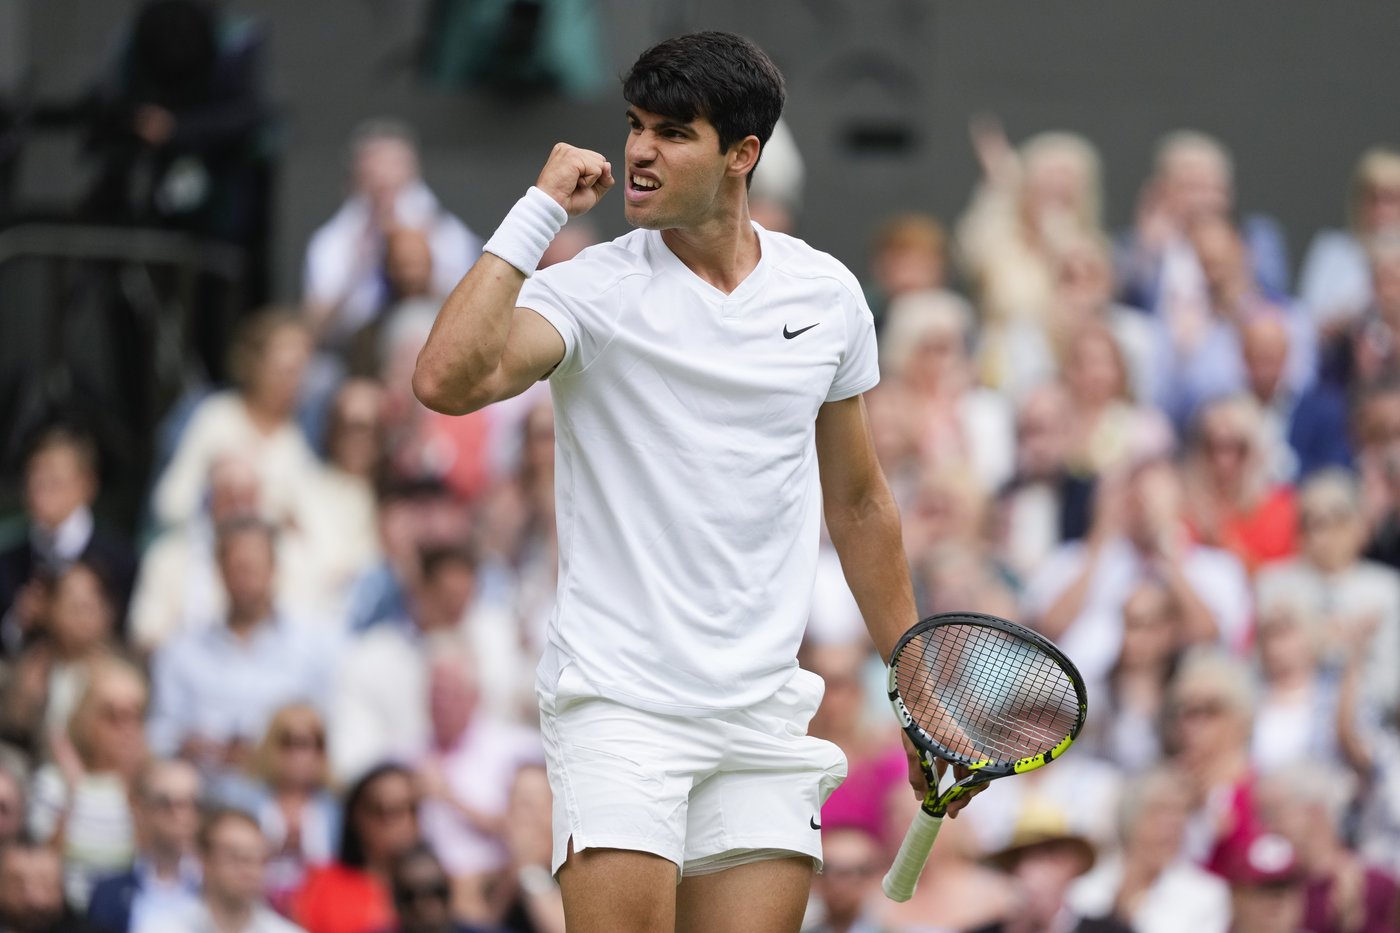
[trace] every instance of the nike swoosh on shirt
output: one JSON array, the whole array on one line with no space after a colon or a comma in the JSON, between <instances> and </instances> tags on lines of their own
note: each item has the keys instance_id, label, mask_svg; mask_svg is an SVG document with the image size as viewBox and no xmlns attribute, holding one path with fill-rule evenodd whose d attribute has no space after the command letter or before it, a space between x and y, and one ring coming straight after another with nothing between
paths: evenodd
<instances>
[{"instance_id":1,"label":"nike swoosh on shirt","mask_svg":"<svg viewBox=\"0 0 1400 933\"><path fill-rule=\"evenodd\" d=\"M815 323L794 331L789 329L785 324L783 331L783 336L787 339L792 339L809 330L817 326L820 322Z\"/></svg>"},{"instance_id":2,"label":"nike swoosh on shirt","mask_svg":"<svg viewBox=\"0 0 1400 933\"><path fill-rule=\"evenodd\" d=\"M809 823L810 827L814 830L821 830L821 825L815 820L815 816L809 819Z\"/></svg>"}]
</instances>

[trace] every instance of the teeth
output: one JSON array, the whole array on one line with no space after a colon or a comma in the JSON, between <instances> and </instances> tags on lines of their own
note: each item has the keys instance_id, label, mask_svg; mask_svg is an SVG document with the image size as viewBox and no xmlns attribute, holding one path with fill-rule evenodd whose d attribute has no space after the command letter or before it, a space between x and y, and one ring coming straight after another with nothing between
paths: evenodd
<instances>
[{"instance_id":1,"label":"teeth","mask_svg":"<svg viewBox=\"0 0 1400 933\"><path fill-rule=\"evenodd\" d=\"M632 181L633 187L645 189L656 189L661 186L659 182L655 180L637 175L632 175Z\"/></svg>"}]
</instances>

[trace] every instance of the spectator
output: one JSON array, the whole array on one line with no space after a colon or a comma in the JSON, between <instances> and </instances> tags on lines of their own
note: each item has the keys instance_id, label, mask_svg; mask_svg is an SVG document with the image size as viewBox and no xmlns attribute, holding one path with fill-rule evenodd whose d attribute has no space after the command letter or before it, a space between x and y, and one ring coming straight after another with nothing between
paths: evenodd
<instances>
[{"instance_id":1,"label":"spectator","mask_svg":"<svg viewBox=\"0 0 1400 933\"><path fill-rule=\"evenodd\" d=\"M106 583L96 566L80 560L70 564L52 584L41 635L28 646L16 663L18 669L36 674L32 679L23 673L16 678L16 685L33 684L38 689L32 697L11 696L11 702L33 712L42 711L42 722L33 721L30 730L36 739L64 729L87 682L91 667L116 653L115 628L115 609Z\"/></svg>"},{"instance_id":2,"label":"spectator","mask_svg":"<svg viewBox=\"0 0 1400 933\"><path fill-rule=\"evenodd\" d=\"M1018 399L1034 386L1067 372L1062 366L1074 337L1087 327L1107 327L1118 344L1130 384L1130 397L1146 401L1157 397L1160 380L1158 352L1159 325L1139 311L1114 302L1112 261L1108 241L1098 232L1076 231L1064 237L1054 256L1052 290L1042 319L1010 321L1002 327L996 359L986 352L979 354L983 379Z\"/></svg>"},{"instance_id":3,"label":"spectator","mask_svg":"<svg viewBox=\"0 0 1400 933\"><path fill-rule=\"evenodd\" d=\"M310 336L305 326L287 312L269 309L245 320L231 348L229 368L237 388L215 392L199 402L182 432L173 455L152 491L151 504L154 517L161 526L181 525L197 515L207 493L207 480L212 463L223 454L240 451L256 465L261 479L263 515L273 522L308 526L302 514L307 492L321 467L293 417L310 350Z\"/></svg>"},{"instance_id":4,"label":"spectator","mask_svg":"<svg viewBox=\"0 0 1400 933\"><path fill-rule=\"evenodd\" d=\"M1306 756L1319 767L1340 767L1345 763L1336 725L1338 713L1338 683L1334 671L1322 665L1323 639L1329 635L1318 621L1306 619L1306 601L1284 590L1273 593L1271 602L1260 601L1256 646L1261 683L1251 736L1251 763L1260 774L1274 773Z\"/></svg>"},{"instance_id":5,"label":"spectator","mask_svg":"<svg viewBox=\"0 0 1400 933\"><path fill-rule=\"evenodd\" d=\"M306 511L319 523L314 532L322 591L317 601L332 618L345 619L347 593L354 579L374 565L380 555L376 514L375 482L383 467L385 454L385 429L382 414L384 392L381 386L372 380L356 378L346 381L337 392L332 405L326 440L327 464L310 491L317 504Z\"/></svg>"},{"instance_id":6,"label":"spectator","mask_svg":"<svg viewBox=\"0 0 1400 933\"><path fill-rule=\"evenodd\" d=\"M411 603L410 615L370 629L352 642L338 671L330 719L332 770L342 780L351 780L373 762L389 759L411 762L427 751L430 739L427 643L438 634L461 633L481 660L482 694L485 707L508 721L518 717L522 687L529 680L520 661L518 628L512 619L476 602L477 571L475 554L461 546L429 548L421 557L421 579Z\"/></svg>"},{"instance_id":7,"label":"spectator","mask_svg":"<svg viewBox=\"0 0 1400 933\"><path fill-rule=\"evenodd\" d=\"M417 144L411 128L395 120L378 118L362 122L352 133L349 147L351 192L336 214L314 232L307 247L303 280L303 295L309 324L322 347L344 353L353 334L382 311L388 298L382 273L387 236L402 227L424 231L431 249L432 293L444 297L464 275L481 250L480 240L457 218L443 208L421 177Z\"/></svg>"},{"instance_id":8,"label":"spectator","mask_svg":"<svg viewBox=\"0 0 1400 933\"><path fill-rule=\"evenodd\" d=\"M29 831L34 839L52 846L63 855L66 897L74 907L85 909L95 880L129 866L134 853L135 836L129 799L135 781L148 756L142 725L148 699L145 678L132 666L115 658L102 661L89 672L89 680L65 731L51 736L53 762L43 766L35 773L30 791Z\"/></svg>"},{"instance_id":9,"label":"spectator","mask_svg":"<svg viewBox=\"0 0 1400 933\"><path fill-rule=\"evenodd\" d=\"M205 818L198 834L198 845L202 866L203 884L200 896L185 902L178 913L165 915L160 920L133 929L133 933L188 933L195 930L231 930L240 933L305 933L275 913L263 902L262 887L266 858L266 843L255 820L244 812L232 809L216 809Z\"/></svg>"},{"instance_id":10,"label":"spectator","mask_svg":"<svg viewBox=\"0 0 1400 933\"><path fill-rule=\"evenodd\" d=\"M1292 844L1306 880L1304 916L1301 926L1312 933L1386 933L1395 929L1400 916L1400 887L1393 875L1360 859L1343 841L1339 832L1347 800L1338 790L1348 784L1310 761L1301 760L1260 782L1259 803L1264 824ZM1296 779L1306 773L1307 780Z\"/></svg>"},{"instance_id":11,"label":"spectator","mask_svg":"<svg viewBox=\"0 0 1400 933\"><path fill-rule=\"evenodd\" d=\"M1204 300L1201 270L1187 238L1188 228L1200 218L1229 216L1235 209L1233 158L1219 140L1194 130L1178 130L1165 135L1155 146L1152 172L1140 192L1134 226L1120 240L1118 261L1120 288L1125 303L1152 312L1169 322L1182 314L1197 314ZM1256 213L1245 218L1244 236L1258 283L1275 295L1285 292L1290 279L1285 243L1276 220Z\"/></svg>"},{"instance_id":12,"label":"spectator","mask_svg":"<svg viewBox=\"0 0 1400 933\"><path fill-rule=\"evenodd\" d=\"M252 754L247 779L231 783L223 791L224 802L233 805L256 818L268 843L269 855L264 890L272 907L286 913L291 895L301 884L309 867L331 862L341 830L339 807L327 784L329 776L326 752L326 731L319 711L307 703L293 703L279 708L272 716L262 740Z\"/></svg>"},{"instance_id":13,"label":"spectator","mask_svg":"<svg viewBox=\"0 0 1400 933\"><path fill-rule=\"evenodd\" d=\"M993 555L990 541L989 494L967 467L954 464L930 465L925 471L920 487L906 514L904 529L905 550L912 564L916 599L930 613L961 608L1004 616L1015 615L1015 587L1019 584Z\"/></svg>"},{"instance_id":14,"label":"spectator","mask_svg":"<svg viewBox=\"0 0 1400 933\"><path fill-rule=\"evenodd\" d=\"M11 841L0 846L0 928L9 933L89 933L93 929L73 912L65 901L63 882L63 867L59 853L50 847L21 841Z\"/></svg>"},{"instance_id":15,"label":"spectator","mask_svg":"<svg viewBox=\"0 0 1400 933\"><path fill-rule=\"evenodd\" d=\"M1232 913L1231 933L1313 933L1303 927L1305 907L1305 876L1296 851L1287 839L1277 834L1259 832L1241 840L1232 847L1223 869L1231 885Z\"/></svg>"},{"instance_id":16,"label":"spectator","mask_svg":"<svg viewBox=\"0 0 1400 933\"><path fill-rule=\"evenodd\" d=\"M1004 917L975 929L974 933L1046 933L1051 930L1072 933L1131 933L1130 928L1112 916L1100 918L1083 917L1065 901L1072 881L1088 872L1098 856L1091 842L1070 832L1060 821L1061 814L1053 810L1023 814L1008 844L988 856L988 861L1011 877L1017 886L1019 896L1017 906Z\"/></svg>"},{"instance_id":17,"label":"spectator","mask_svg":"<svg viewBox=\"0 0 1400 933\"><path fill-rule=\"evenodd\" d=\"M1204 303L1162 320L1165 336L1158 346L1162 393L1156 401L1178 426L1189 424L1199 404L1216 396L1241 391L1246 384L1241 332L1247 323L1258 316L1274 316L1283 321L1289 333L1289 353L1282 378L1290 390L1299 394L1313 383L1317 369L1318 350L1311 322L1304 313L1292 313L1281 294L1263 291L1253 275L1250 256L1242 233L1227 216L1210 214L1193 221L1186 233L1201 269L1204 283Z\"/></svg>"},{"instance_id":18,"label":"spectator","mask_svg":"<svg viewBox=\"0 0 1400 933\"><path fill-rule=\"evenodd\" d=\"M1247 668L1238 660L1213 647L1197 647L1185 655L1170 689L1167 734L1170 757L1190 792L1192 813L1186 828L1185 853L1197 863L1219 874L1231 847L1260 828L1253 802L1256 776L1250 762L1250 743L1256 696Z\"/></svg>"},{"instance_id":19,"label":"spectator","mask_svg":"<svg viewBox=\"0 0 1400 933\"><path fill-rule=\"evenodd\" d=\"M166 643L153 658L154 699L150 721L151 746L161 755L179 754L197 763L211 780L232 778L247 761L253 743L262 736L274 710L295 699L323 703L328 697L328 680L335 661L335 641L314 624L289 616L275 601L275 532L258 519L237 519L216 529L216 556L230 605L222 624L187 632Z\"/></svg>"},{"instance_id":20,"label":"spectator","mask_svg":"<svg viewBox=\"0 0 1400 933\"><path fill-rule=\"evenodd\" d=\"M1107 675L1106 687L1091 703L1083 740L1086 747L1131 777L1157 764L1162 756L1161 729L1167 706L1167 688L1178 663L1181 624L1176 607L1164 585L1150 580L1141 582L1129 595L1122 606L1122 643L1118 659Z\"/></svg>"},{"instance_id":21,"label":"spectator","mask_svg":"<svg viewBox=\"0 0 1400 933\"><path fill-rule=\"evenodd\" d=\"M504 904L502 925L511 933L565 933L562 896L551 872L553 837L552 816L554 801L544 765L539 763L526 763L517 770L511 785L506 822L505 840L510 854L510 870L501 883L500 901Z\"/></svg>"},{"instance_id":22,"label":"spectator","mask_svg":"<svg viewBox=\"0 0 1400 933\"><path fill-rule=\"evenodd\" d=\"M1312 636L1325 644L1333 641L1338 629L1356 627L1367 615L1375 618L1365 677L1365 698L1386 716L1400 708L1400 572L1362 557L1367 533L1357 484L1352 474L1336 469L1320 471L1305 483L1299 495L1300 554L1294 559L1264 568L1257 580L1260 605L1288 603L1299 611L1299 618L1319 626ZM1322 661L1334 663L1341 658L1335 648L1324 653Z\"/></svg>"},{"instance_id":23,"label":"spectator","mask_svg":"<svg viewBox=\"0 0 1400 933\"><path fill-rule=\"evenodd\" d=\"M1245 641L1252 603L1245 571L1233 554L1192 543L1184 520L1181 479L1173 465L1164 459L1148 459L1133 466L1126 476L1101 480L1096 498L1094 526L1085 540L1062 545L1043 563L1027 585L1023 599L1025 616L1072 657L1095 695L1120 652L1122 636L1122 607L1128 596L1145 579L1163 584L1181 614L1181 643L1240 645Z\"/></svg>"},{"instance_id":24,"label":"spectator","mask_svg":"<svg viewBox=\"0 0 1400 933\"><path fill-rule=\"evenodd\" d=\"M118 625L123 624L135 570L135 558L128 541L97 526L92 510L99 488L97 449L90 437L59 425L43 432L28 451L24 475L25 540L0 553L0 656L14 656L39 622L44 609L43 587L76 560L83 559L104 572L111 582Z\"/></svg>"},{"instance_id":25,"label":"spectator","mask_svg":"<svg viewBox=\"0 0 1400 933\"><path fill-rule=\"evenodd\" d=\"M873 902L878 895L879 881L883 867L885 847L864 826L839 824L824 815L823 852L823 870L813 878L813 893L820 909L820 920L813 926L803 928L809 933L880 933L880 928L871 917Z\"/></svg>"},{"instance_id":26,"label":"spectator","mask_svg":"<svg viewBox=\"0 0 1400 933\"><path fill-rule=\"evenodd\" d=\"M1075 883L1068 895L1067 901L1080 916L1119 918L1139 933L1224 933L1230 926L1231 912L1228 888L1221 880L1180 857L1191 802L1184 777L1168 768L1154 769L1128 783L1118 814L1122 851L1102 856L1091 871Z\"/></svg>"},{"instance_id":27,"label":"spectator","mask_svg":"<svg viewBox=\"0 0 1400 933\"><path fill-rule=\"evenodd\" d=\"M1132 397L1129 369L1121 345L1108 326L1091 322L1069 336L1062 369L1071 414L1067 422L1067 467L1078 474L1092 478L1118 470L1133 461L1149 455L1164 455L1172 449L1173 429L1160 412L1146 404L1141 404Z\"/></svg>"},{"instance_id":28,"label":"spectator","mask_svg":"<svg viewBox=\"0 0 1400 933\"><path fill-rule=\"evenodd\" d=\"M430 746L417 768L424 837L438 855L452 882L454 915L482 923L491 919L490 892L497 878L507 866L508 856L504 837L511 778L522 763L544 757L539 735L499 720L482 709L476 659L453 634L435 637L429 648L428 692Z\"/></svg>"},{"instance_id":29,"label":"spectator","mask_svg":"<svg viewBox=\"0 0 1400 933\"><path fill-rule=\"evenodd\" d=\"M157 759L147 763L136 780L132 798L138 845L132 868L97 882L88 907L88 921L103 933L130 933L166 922L200 891L201 874L196 851L201 791L201 777L191 764L177 759Z\"/></svg>"},{"instance_id":30,"label":"spectator","mask_svg":"<svg viewBox=\"0 0 1400 933\"><path fill-rule=\"evenodd\" d=\"M1352 325L1335 335L1326 349L1323 361L1323 375L1339 385L1354 392L1376 382L1400 375L1400 226L1379 232L1369 243L1372 301Z\"/></svg>"},{"instance_id":31,"label":"spectator","mask_svg":"<svg viewBox=\"0 0 1400 933\"><path fill-rule=\"evenodd\" d=\"M395 860L392 872L392 892L398 924L391 931L388 927L380 933L489 933L485 927L464 925L455 920L451 908L452 885L441 864L430 848L419 844Z\"/></svg>"},{"instance_id":32,"label":"spectator","mask_svg":"<svg viewBox=\"0 0 1400 933\"><path fill-rule=\"evenodd\" d=\"M888 717L872 720L864 680L874 653L863 632L859 641L836 644L805 644L801 658L802 667L820 676L826 686L821 701L808 726L809 734L837 744L847 758L847 777L822 806L822 824L856 827L878 840L882 848L892 847L899 840L885 838L885 799L907 781L908 762L901 740Z\"/></svg>"},{"instance_id":33,"label":"spectator","mask_svg":"<svg viewBox=\"0 0 1400 933\"><path fill-rule=\"evenodd\" d=\"M1092 479L1070 469L1068 462L1070 409L1068 395L1060 383L1046 383L1030 391L1020 402L1016 418L1016 471L1011 481L1001 490L996 507L994 539L998 558L1020 579L1026 580L1056 547L1065 542L1082 538L1089 528L1093 488Z\"/></svg>"},{"instance_id":34,"label":"spectator","mask_svg":"<svg viewBox=\"0 0 1400 933\"><path fill-rule=\"evenodd\" d=\"M883 332L890 304L903 296L921 292L943 292L947 286L947 235L942 225L932 216L915 213L903 213L886 218L877 229L871 245L870 280L864 292L879 329Z\"/></svg>"},{"instance_id":35,"label":"spectator","mask_svg":"<svg viewBox=\"0 0 1400 933\"><path fill-rule=\"evenodd\" d=\"M1197 541L1232 552L1251 573L1267 562L1288 558L1296 551L1297 505L1292 486L1274 481L1269 470L1262 414L1250 395L1238 394L1207 401L1195 415L1185 470L1190 527Z\"/></svg>"},{"instance_id":36,"label":"spectator","mask_svg":"<svg viewBox=\"0 0 1400 933\"><path fill-rule=\"evenodd\" d=\"M1348 431L1338 429L1348 421L1347 397L1336 386L1320 380L1301 392L1291 388L1284 377L1292 338L1282 316L1267 314L1253 317L1242 324L1240 332L1241 348L1248 391L1260 407L1263 416L1269 475L1276 481L1295 482L1326 466L1350 467L1353 463Z\"/></svg>"},{"instance_id":37,"label":"spectator","mask_svg":"<svg viewBox=\"0 0 1400 933\"><path fill-rule=\"evenodd\" d=\"M1368 251L1369 241L1379 233L1400 226L1400 151L1377 145L1362 153L1354 169L1349 186L1347 209L1349 226L1347 230L1322 230L1315 236L1304 259L1299 276L1299 298L1325 335L1335 333L1351 324L1372 302L1372 287Z\"/></svg>"},{"instance_id":38,"label":"spectator","mask_svg":"<svg viewBox=\"0 0 1400 933\"><path fill-rule=\"evenodd\" d=\"M949 462L969 467L989 491L997 489L1010 477L1014 467L1014 437L1012 413L1005 399L996 392L975 385L968 354L972 313L961 300L948 294L923 292L904 296L889 308L879 362L883 376L892 384L885 391L894 394L903 432L926 465Z\"/></svg>"},{"instance_id":39,"label":"spectator","mask_svg":"<svg viewBox=\"0 0 1400 933\"><path fill-rule=\"evenodd\" d=\"M416 797L412 773L403 767L386 763L370 769L349 789L343 805L342 836L336 861L309 869L304 883L292 899L291 916L311 933L376 933L395 922L390 891L391 871L396 860L420 842Z\"/></svg>"},{"instance_id":40,"label":"spectator","mask_svg":"<svg viewBox=\"0 0 1400 933\"><path fill-rule=\"evenodd\" d=\"M263 518L264 488L257 464L247 452L233 450L218 454L209 466L206 506L186 523L168 528L157 535L143 553L131 610L131 639L138 652L147 657L175 636L216 625L228 612L228 596L221 578L215 552L216 529L230 522ZM314 606L320 594L319 575L309 570L316 565L315 547L301 528L284 526L279 531L277 545L276 597L280 605L300 607Z\"/></svg>"},{"instance_id":41,"label":"spectator","mask_svg":"<svg viewBox=\"0 0 1400 933\"><path fill-rule=\"evenodd\" d=\"M957 239L963 262L976 293L978 306L988 322L987 344L998 343L1003 327L1012 321L1029 320L1044 325L1053 293L1058 251L1072 235L1100 233L1101 175L1099 155L1086 138L1067 132L1046 132L1030 138L1015 152L995 120L974 121L971 131L983 178L958 226Z\"/></svg>"}]
</instances>

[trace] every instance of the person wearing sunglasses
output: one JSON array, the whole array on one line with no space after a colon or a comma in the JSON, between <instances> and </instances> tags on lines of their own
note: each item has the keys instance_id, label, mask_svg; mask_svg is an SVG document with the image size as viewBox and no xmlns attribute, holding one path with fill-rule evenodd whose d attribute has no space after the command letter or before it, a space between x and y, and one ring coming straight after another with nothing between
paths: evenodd
<instances>
[{"instance_id":1,"label":"person wearing sunglasses","mask_svg":"<svg viewBox=\"0 0 1400 933\"><path fill-rule=\"evenodd\" d=\"M392 895L398 924L395 930L399 933L498 933L498 929L464 925L453 918L451 908L452 885L445 869L432 850L425 845L418 845L403 853L395 862L391 873Z\"/></svg>"}]
</instances>

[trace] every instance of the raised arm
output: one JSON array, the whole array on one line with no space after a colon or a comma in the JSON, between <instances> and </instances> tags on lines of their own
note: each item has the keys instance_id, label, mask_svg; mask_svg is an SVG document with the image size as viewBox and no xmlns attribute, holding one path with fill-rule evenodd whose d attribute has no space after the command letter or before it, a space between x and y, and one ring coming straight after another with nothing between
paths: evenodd
<instances>
[{"instance_id":1,"label":"raised arm","mask_svg":"<svg viewBox=\"0 0 1400 933\"><path fill-rule=\"evenodd\" d=\"M590 210L614 183L610 164L601 154L560 143L555 146L534 187L516 204L486 246L484 252L447 299L418 358L413 380L414 393L425 406L445 414L463 414L517 394L549 374L562 358L566 348L560 334L539 313L515 306L526 276L532 274L545 248L569 216L578 216Z\"/></svg>"}]
</instances>

